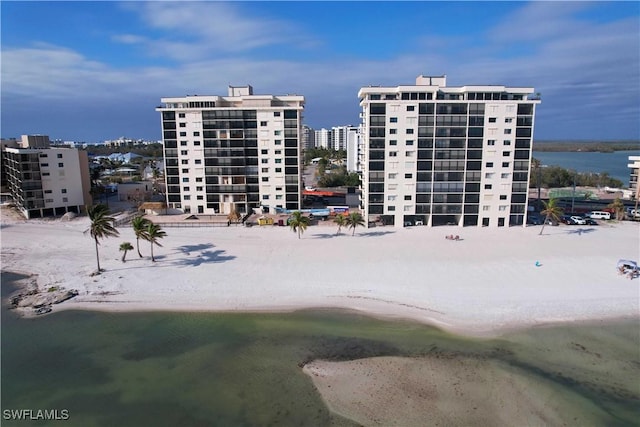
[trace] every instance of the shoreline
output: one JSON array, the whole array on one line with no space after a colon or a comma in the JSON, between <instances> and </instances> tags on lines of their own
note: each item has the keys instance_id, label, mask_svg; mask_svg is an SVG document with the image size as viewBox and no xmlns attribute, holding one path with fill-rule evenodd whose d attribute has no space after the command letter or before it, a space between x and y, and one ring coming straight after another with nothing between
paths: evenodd
<instances>
[{"instance_id":1,"label":"shoreline","mask_svg":"<svg viewBox=\"0 0 640 427\"><path fill-rule=\"evenodd\" d=\"M458 243L444 240L454 227L392 229L381 227L336 236L333 224L311 226L300 239L287 228L168 228L162 247L154 249L158 262L150 262L148 244L141 244L142 258L131 250L126 264L120 261L119 243L126 240L136 244L130 227L120 228L121 237L100 242L101 265L107 270L98 276L89 276L95 268L95 248L83 232L89 221L84 217L68 222L55 221L2 223L2 270L19 274L29 271L41 291L53 286L80 291L78 296L54 306L52 313L67 310L82 310L116 312L204 312L283 313L304 310L342 310L385 320L409 321L433 326L451 333L473 337L493 337L522 329L590 322L640 319L640 279L630 280L618 276L614 268L618 258L638 259L640 228L636 223L608 223L592 228L577 226L546 227L542 236L538 236L539 227L494 229L456 228L453 232L463 238ZM542 267L533 265L539 259Z\"/></svg>"}]
</instances>

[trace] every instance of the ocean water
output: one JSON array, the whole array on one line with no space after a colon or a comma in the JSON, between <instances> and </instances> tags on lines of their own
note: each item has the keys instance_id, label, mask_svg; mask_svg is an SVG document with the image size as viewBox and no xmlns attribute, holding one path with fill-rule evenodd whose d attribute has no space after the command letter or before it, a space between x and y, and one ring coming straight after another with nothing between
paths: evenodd
<instances>
[{"instance_id":1,"label":"ocean water","mask_svg":"<svg viewBox=\"0 0 640 427\"><path fill-rule=\"evenodd\" d=\"M593 152L533 152L533 157L541 161L543 165L554 166L560 166L564 168L576 170L578 172L593 172L598 173L607 172L612 177L621 180L625 186L629 186L629 180L630 170L627 166L629 156L640 156L640 150L634 150L630 151L617 151L609 153Z\"/></svg>"},{"instance_id":2,"label":"ocean water","mask_svg":"<svg viewBox=\"0 0 640 427\"><path fill-rule=\"evenodd\" d=\"M640 340L637 322L528 330L495 339L473 339L456 336L428 326L407 322L382 321L351 313L329 310L307 311L288 314L142 313L108 313L68 311L33 319L19 319L4 305L2 309L2 409L66 409L70 415L68 420L51 422L2 420L2 426L52 425L89 426L352 426L352 422L329 412L300 365L311 359L346 360L385 355L467 357L495 360L517 375L546 382L574 408L584 409L586 425L619 426L640 425ZM11 285L16 276L2 273L3 300L13 289Z\"/></svg>"}]
</instances>

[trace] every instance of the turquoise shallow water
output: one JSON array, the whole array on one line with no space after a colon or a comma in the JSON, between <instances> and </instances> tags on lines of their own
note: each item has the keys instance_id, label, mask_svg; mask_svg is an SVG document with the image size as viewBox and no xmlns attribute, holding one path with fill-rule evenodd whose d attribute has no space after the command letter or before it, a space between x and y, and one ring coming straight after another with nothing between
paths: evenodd
<instances>
[{"instance_id":1,"label":"turquoise shallow water","mask_svg":"<svg viewBox=\"0 0 640 427\"><path fill-rule=\"evenodd\" d=\"M126 313L63 312L35 319L18 319L4 306L2 312L2 409L65 409L69 411L69 420L44 423L40 421L2 421L2 426L53 425L76 426L223 426L353 425L349 421L329 413L309 378L301 372L300 365L311 359L349 360L365 357L388 355L466 357L496 360L516 374L544 380L567 397L567 404L583 407L589 425L623 426L640 425L640 354L640 340L637 322L528 330L491 340L463 338L421 324L383 321L338 311L311 311L288 314ZM3 298L9 293L13 276L2 273Z\"/></svg>"}]
</instances>

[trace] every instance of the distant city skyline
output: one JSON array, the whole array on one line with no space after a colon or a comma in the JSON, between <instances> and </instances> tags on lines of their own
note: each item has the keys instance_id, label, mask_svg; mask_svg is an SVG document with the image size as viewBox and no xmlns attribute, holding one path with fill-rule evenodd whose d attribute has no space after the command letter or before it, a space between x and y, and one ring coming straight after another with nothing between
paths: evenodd
<instances>
[{"instance_id":1,"label":"distant city skyline","mask_svg":"<svg viewBox=\"0 0 640 427\"><path fill-rule=\"evenodd\" d=\"M200 2L1 2L1 138L9 138L27 134L48 134L52 139L97 142L125 137L133 139L160 140L160 118L155 109L162 97L194 95L226 95L227 86L252 85L256 94L298 94L307 98L303 123L315 129L360 124L357 91L364 86L413 84L417 75L447 75L448 86L482 84L533 87L543 98L536 113L535 140L634 140L640 138L640 8L639 2Z\"/></svg>"}]
</instances>

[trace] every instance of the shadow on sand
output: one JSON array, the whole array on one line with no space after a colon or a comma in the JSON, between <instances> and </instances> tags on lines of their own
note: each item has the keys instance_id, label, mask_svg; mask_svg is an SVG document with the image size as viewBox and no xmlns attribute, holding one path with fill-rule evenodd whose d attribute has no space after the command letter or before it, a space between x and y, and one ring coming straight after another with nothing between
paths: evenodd
<instances>
[{"instance_id":1,"label":"shadow on sand","mask_svg":"<svg viewBox=\"0 0 640 427\"><path fill-rule=\"evenodd\" d=\"M594 232L597 229L593 228L575 228L577 229L572 229L565 232L568 234L576 234L580 235L584 233L585 234Z\"/></svg>"}]
</instances>

